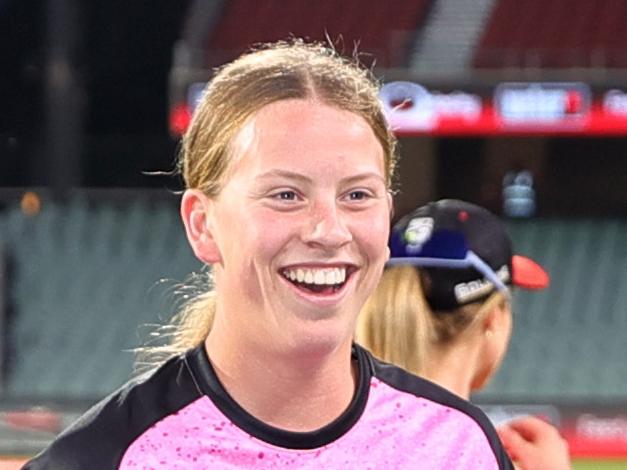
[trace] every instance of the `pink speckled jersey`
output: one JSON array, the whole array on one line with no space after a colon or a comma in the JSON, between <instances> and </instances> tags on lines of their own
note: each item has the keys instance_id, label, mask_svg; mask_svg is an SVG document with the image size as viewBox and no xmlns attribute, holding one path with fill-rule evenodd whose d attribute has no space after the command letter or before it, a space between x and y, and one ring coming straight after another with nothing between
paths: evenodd
<instances>
[{"instance_id":1,"label":"pink speckled jersey","mask_svg":"<svg viewBox=\"0 0 627 470\"><path fill-rule=\"evenodd\" d=\"M230 397L219 382L203 348L194 349L182 357L174 358L149 375L130 383L92 409L25 468L30 469L186 469L353 469L512 469L492 426L482 412L472 405L435 385L375 359L362 348L354 346L354 355L359 367L359 381L356 393L348 409L335 421L315 432L295 433L271 427L251 416Z\"/></svg>"}]
</instances>

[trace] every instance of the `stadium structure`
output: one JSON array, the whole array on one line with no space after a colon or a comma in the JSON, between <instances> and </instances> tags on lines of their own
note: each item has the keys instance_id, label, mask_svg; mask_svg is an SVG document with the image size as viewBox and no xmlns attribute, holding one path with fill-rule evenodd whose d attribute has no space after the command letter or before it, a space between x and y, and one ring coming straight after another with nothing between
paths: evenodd
<instances>
[{"instance_id":1,"label":"stadium structure","mask_svg":"<svg viewBox=\"0 0 627 470\"><path fill-rule=\"evenodd\" d=\"M616 0L319 0L192 0L180 37L173 52L169 97L169 130L175 140L185 131L204 86L215 69L256 44L297 36L330 43L345 55L356 55L383 83L381 97L400 142L399 192L395 202L398 215L433 198L457 197L481 204L506 218L517 251L540 261L552 275L551 288L539 294L516 293L514 337L503 367L488 389L473 398L496 423L519 414L538 413L555 423L568 441L577 468L627 468L627 197L627 2ZM133 372L134 349L150 340L150 330L170 317L189 273L203 270L188 248L178 216L176 196L166 191L96 191L76 187L62 200L43 189L3 191L0 210L0 348L1 357L0 454L25 458L37 452L81 412L127 380Z\"/></svg>"}]
</instances>

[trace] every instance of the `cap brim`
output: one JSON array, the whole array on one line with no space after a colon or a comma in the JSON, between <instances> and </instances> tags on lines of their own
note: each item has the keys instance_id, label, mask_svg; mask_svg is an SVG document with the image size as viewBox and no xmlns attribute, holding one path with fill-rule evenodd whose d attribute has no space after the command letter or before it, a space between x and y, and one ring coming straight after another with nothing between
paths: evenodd
<instances>
[{"instance_id":1,"label":"cap brim","mask_svg":"<svg viewBox=\"0 0 627 470\"><path fill-rule=\"evenodd\" d=\"M515 255L512 257L513 279L513 284L516 286L527 289L545 289L550 283L550 278L547 272L537 263L531 259L520 255Z\"/></svg>"}]
</instances>

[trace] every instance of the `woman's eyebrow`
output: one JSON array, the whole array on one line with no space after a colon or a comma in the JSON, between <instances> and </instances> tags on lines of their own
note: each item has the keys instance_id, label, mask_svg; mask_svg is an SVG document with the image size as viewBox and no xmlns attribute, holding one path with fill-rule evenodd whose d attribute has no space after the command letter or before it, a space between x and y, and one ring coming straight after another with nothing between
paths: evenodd
<instances>
[{"instance_id":1,"label":"woman's eyebrow","mask_svg":"<svg viewBox=\"0 0 627 470\"><path fill-rule=\"evenodd\" d=\"M273 169L275 170L270 170L256 177L255 180L260 181L266 180L278 177L300 181L304 183L310 183L312 180L308 177L299 173L294 172L286 170L278 169Z\"/></svg>"},{"instance_id":2,"label":"woman's eyebrow","mask_svg":"<svg viewBox=\"0 0 627 470\"><path fill-rule=\"evenodd\" d=\"M254 179L260 182L278 177L295 180L305 183L311 183L312 179L309 177L299 173L281 169L273 169L259 175ZM346 177L340 180L340 184L353 184L372 179L376 179L385 185L385 178L381 175L375 172L365 172Z\"/></svg>"},{"instance_id":3,"label":"woman's eyebrow","mask_svg":"<svg viewBox=\"0 0 627 470\"><path fill-rule=\"evenodd\" d=\"M347 177L342 179L340 183L347 184L351 184L360 182L365 180L372 179L377 179L385 185L385 178L381 175L375 172L367 172Z\"/></svg>"}]
</instances>

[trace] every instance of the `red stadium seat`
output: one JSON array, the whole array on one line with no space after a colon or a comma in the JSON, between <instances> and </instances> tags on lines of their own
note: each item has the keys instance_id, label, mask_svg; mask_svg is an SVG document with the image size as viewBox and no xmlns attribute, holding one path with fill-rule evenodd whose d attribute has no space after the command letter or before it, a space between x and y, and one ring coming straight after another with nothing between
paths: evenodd
<instances>
[{"instance_id":1,"label":"red stadium seat","mask_svg":"<svg viewBox=\"0 0 627 470\"><path fill-rule=\"evenodd\" d=\"M422 25L432 0L421 0L409 2L402 0L390 0L386 2L367 2L363 0L348 0L341 2L322 0L315 2L304 0L269 0L262 2L251 0L231 0L226 2L220 20L209 36L207 43L208 66L218 65L233 58L256 43L278 40L293 36L325 41L327 35L344 52L350 54L357 43L359 51L371 53L379 66L387 67L405 65L416 30Z\"/></svg>"},{"instance_id":2,"label":"red stadium seat","mask_svg":"<svg viewBox=\"0 0 627 470\"><path fill-rule=\"evenodd\" d=\"M473 62L475 68L528 67L558 68L581 67L627 67L627 53L625 49L627 42L627 2L620 0L600 0L592 2L588 0L528 0L523 3L513 0L500 0L495 6L476 50Z\"/></svg>"}]
</instances>

